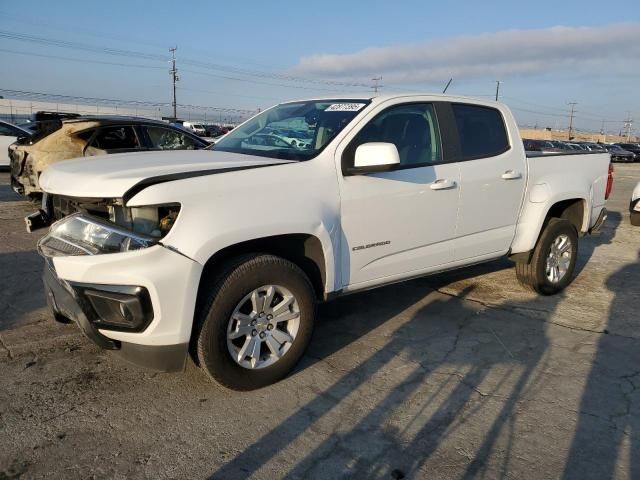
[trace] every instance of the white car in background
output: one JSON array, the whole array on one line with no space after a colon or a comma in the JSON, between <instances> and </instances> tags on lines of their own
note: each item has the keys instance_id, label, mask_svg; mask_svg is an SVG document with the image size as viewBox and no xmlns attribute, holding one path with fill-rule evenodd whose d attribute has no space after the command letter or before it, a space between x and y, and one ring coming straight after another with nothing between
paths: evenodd
<instances>
[{"instance_id":1,"label":"white car in background","mask_svg":"<svg viewBox=\"0 0 640 480\"><path fill-rule=\"evenodd\" d=\"M640 181L633 190L630 205L630 221L632 225L636 226L640 226Z\"/></svg>"},{"instance_id":2,"label":"white car in background","mask_svg":"<svg viewBox=\"0 0 640 480\"><path fill-rule=\"evenodd\" d=\"M205 127L201 124L186 121L182 123L183 127L191 131L197 135L201 136L205 136L206 135L206 131Z\"/></svg>"},{"instance_id":3,"label":"white car in background","mask_svg":"<svg viewBox=\"0 0 640 480\"><path fill-rule=\"evenodd\" d=\"M10 161L8 153L8 147L16 141L18 137L30 136L32 133L8 122L0 121L0 168L8 168L10 164Z\"/></svg>"}]
</instances>

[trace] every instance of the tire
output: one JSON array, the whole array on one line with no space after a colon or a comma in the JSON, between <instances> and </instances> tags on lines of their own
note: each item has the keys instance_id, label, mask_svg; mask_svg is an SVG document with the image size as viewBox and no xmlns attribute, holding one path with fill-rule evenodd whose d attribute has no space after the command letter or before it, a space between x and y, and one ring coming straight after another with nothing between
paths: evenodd
<instances>
[{"instance_id":1,"label":"tire","mask_svg":"<svg viewBox=\"0 0 640 480\"><path fill-rule=\"evenodd\" d=\"M295 366L303 354L312 336L316 306L316 297L310 281L301 269L292 262L276 256L259 254L240 257L227 264L223 273L203 286L202 300L200 304L200 318L194 331L195 348L199 365L213 380L230 389L242 391L254 390L274 383L285 377ZM267 291L264 286L271 287L271 304L256 308L252 293L264 290L264 296L259 292L256 298L266 304ZM285 333L291 341L277 342L281 350L277 356L272 348L275 338L282 339ZM294 301L280 313L276 313L276 307L280 307L287 298L290 302L292 296ZM242 337L231 340L228 336L237 334L242 329L250 329L251 333L245 332ZM277 322L280 315L295 317L297 312L297 319ZM256 356L251 342L260 342ZM291 324L297 325L295 332L291 329L287 330ZM251 350L247 356L240 355L246 350ZM259 319L256 310L263 310ZM263 335L274 337L260 340ZM243 323L232 318L241 317ZM267 323L267 317L271 317L271 322ZM241 305L245 310L238 310ZM249 314L248 307L253 307Z\"/></svg>"},{"instance_id":2,"label":"tire","mask_svg":"<svg viewBox=\"0 0 640 480\"><path fill-rule=\"evenodd\" d=\"M529 263L516 262L516 276L521 285L543 295L551 295L560 292L570 284L573 278L578 250L578 235L574 226L567 220L552 217L545 226L539 238ZM565 273L556 281L552 281L547 275L547 260L552 250L553 243L563 236L570 242L571 249L567 256L563 255L561 257L563 264L568 263Z\"/></svg>"},{"instance_id":3,"label":"tire","mask_svg":"<svg viewBox=\"0 0 640 480\"><path fill-rule=\"evenodd\" d=\"M636 226L640 226L640 212L634 211L633 210L630 214L630 221L631 225Z\"/></svg>"}]
</instances>

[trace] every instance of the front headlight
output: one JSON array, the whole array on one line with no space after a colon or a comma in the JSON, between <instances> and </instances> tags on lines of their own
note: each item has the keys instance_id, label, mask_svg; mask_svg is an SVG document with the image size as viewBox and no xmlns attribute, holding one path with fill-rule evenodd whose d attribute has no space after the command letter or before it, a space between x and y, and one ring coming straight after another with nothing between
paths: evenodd
<instances>
[{"instance_id":1,"label":"front headlight","mask_svg":"<svg viewBox=\"0 0 640 480\"><path fill-rule=\"evenodd\" d=\"M151 236L134 232L93 216L77 213L64 218L52 225L48 234L39 241L38 250L44 257L91 255L131 251L149 247L157 243L158 239Z\"/></svg>"}]
</instances>

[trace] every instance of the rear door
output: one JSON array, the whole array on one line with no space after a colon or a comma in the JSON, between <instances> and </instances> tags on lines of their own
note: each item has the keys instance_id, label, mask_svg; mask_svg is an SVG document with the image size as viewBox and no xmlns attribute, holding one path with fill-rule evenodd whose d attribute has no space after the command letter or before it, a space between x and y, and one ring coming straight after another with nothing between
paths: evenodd
<instances>
[{"instance_id":1,"label":"rear door","mask_svg":"<svg viewBox=\"0 0 640 480\"><path fill-rule=\"evenodd\" d=\"M510 136L503 114L496 108L472 104L454 103L450 105L454 119L459 141L460 169L461 175L460 206L454 254L456 260L463 260L478 257L503 254L507 252L513 239L524 192L526 176L526 159L518 135Z\"/></svg>"},{"instance_id":2,"label":"rear door","mask_svg":"<svg viewBox=\"0 0 640 480\"><path fill-rule=\"evenodd\" d=\"M440 131L433 103L399 103L380 110L365 124L345 149L342 155L341 217L343 236L343 285L358 288L437 269L453 260L452 242L455 236L460 174L457 163L447 163L443 151ZM400 164L385 171L360 171L356 174L350 173L356 148L362 144L371 142L393 143L399 152Z\"/></svg>"}]
</instances>

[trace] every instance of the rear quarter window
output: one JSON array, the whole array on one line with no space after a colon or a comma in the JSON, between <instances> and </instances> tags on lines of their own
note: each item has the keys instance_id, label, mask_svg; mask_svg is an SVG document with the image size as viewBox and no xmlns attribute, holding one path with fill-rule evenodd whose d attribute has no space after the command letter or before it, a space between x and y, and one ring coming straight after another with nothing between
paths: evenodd
<instances>
[{"instance_id":1,"label":"rear quarter window","mask_svg":"<svg viewBox=\"0 0 640 480\"><path fill-rule=\"evenodd\" d=\"M462 160L469 160L495 156L509 150L510 146L502 114L496 109L489 107L467 104L453 104L452 107L460 140Z\"/></svg>"},{"instance_id":2,"label":"rear quarter window","mask_svg":"<svg viewBox=\"0 0 640 480\"><path fill-rule=\"evenodd\" d=\"M76 137L86 142L89 141L95 131L95 129L91 129L83 131L77 134L76 133Z\"/></svg>"}]
</instances>

